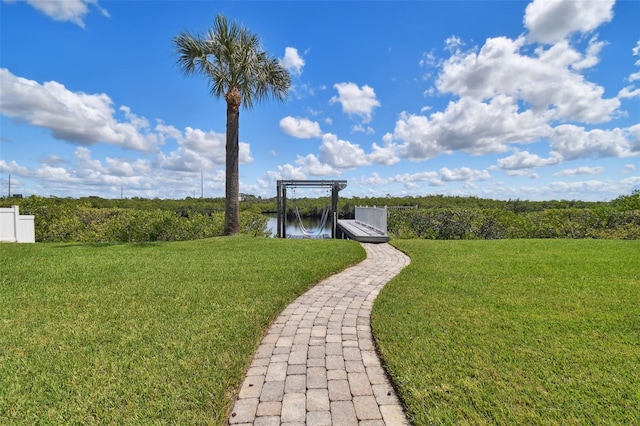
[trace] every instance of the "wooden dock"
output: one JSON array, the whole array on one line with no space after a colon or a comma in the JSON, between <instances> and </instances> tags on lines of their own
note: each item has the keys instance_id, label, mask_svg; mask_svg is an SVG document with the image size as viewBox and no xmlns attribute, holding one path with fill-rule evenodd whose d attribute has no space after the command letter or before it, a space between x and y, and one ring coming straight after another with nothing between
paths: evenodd
<instances>
[{"instance_id":1,"label":"wooden dock","mask_svg":"<svg viewBox=\"0 0 640 426\"><path fill-rule=\"evenodd\" d=\"M379 231L375 229L354 220L346 220L342 219L338 221L338 225L339 233L343 233L344 237L360 242L375 243L384 243L389 241L389 236L385 233Z\"/></svg>"}]
</instances>

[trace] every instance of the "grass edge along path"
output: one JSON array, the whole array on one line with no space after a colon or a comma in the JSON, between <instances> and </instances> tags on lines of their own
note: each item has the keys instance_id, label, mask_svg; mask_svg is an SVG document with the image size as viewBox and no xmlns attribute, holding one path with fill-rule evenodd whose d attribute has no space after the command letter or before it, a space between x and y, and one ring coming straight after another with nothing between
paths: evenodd
<instances>
[{"instance_id":1,"label":"grass edge along path","mask_svg":"<svg viewBox=\"0 0 640 426\"><path fill-rule=\"evenodd\" d=\"M415 425L444 424L636 424L640 414L640 241L567 240L442 241L396 240L392 244L411 257L411 264L381 290L374 306L372 320L373 331L382 356Z\"/></svg>"},{"instance_id":2,"label":"grass edge along path","mask_svg":"<svg viewBox=\"0 0 640 426\"><path fill-rule=\"evenodd\" d=\"M365 251L355 242L335 240L283 240L238 236L186 242L125 244L46 244L0 245L0 422L14 424L225 424L234 396L262 336L272 320L292 301L315 283L365 258Z\"/></svg>"}]
</instances>

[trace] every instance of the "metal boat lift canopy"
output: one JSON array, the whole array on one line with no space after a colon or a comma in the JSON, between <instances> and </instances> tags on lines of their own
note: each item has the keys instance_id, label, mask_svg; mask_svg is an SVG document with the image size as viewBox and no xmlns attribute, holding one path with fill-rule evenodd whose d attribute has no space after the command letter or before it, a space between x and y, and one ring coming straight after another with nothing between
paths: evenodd
<instances>
[{"instance_id":1,"label":"metal boat lift canopy","mask_svg":"<svg viewBox=\"0 0 640 426\"><path fill-rule=\"evenodd\" d=\"M286 238L287 188L304 188L308 187L313 188L330 188L332 192L330 218L331 216L331 237L336 239L337 231L337 223L338 219L337 215L338 205L338 192L347 187L347 180L277 180L277 235L281 238Z\"/></svg>"}]
</instances>

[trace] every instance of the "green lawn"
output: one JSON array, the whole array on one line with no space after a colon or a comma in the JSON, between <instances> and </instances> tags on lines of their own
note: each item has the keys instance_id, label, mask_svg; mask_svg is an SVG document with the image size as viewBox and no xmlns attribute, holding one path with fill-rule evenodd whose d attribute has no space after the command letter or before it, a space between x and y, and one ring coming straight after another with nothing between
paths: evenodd
<instances>
[{"instance_id":1,"label":"green lawn","mask_svg":"<svg viewBox=\"0 0 640 426\"><path fill-rule=\"evenodd\" d=\"M279 312L311 284L364 258L364 250L355 242L331 240L312 241L235 237L188 242L143 244L0 244L0 424L224 424L237 386L264 331ZM412 257L412 263L383 289L374 307L374 332L415 425L460 423L485 424L634 424L640 415L640 241L565 240L449 241L397 240L393 243Z\"/></svg>"},{"instance_id":2,"label":"green lawn","mask_svg":"<svg viewBox=\"0 0 640 426\"><path fill-rule=\"evenodd\" d=\"M624 425L638 424L640 417L640 241L583 240L428 241L424 240L397 240L392 243L412 258L412 263L383 289L374 306L373 327L381 352L407 406L414 425L441 424L546 424L569 425L599 424Z\"/></svg>"},{"instance_id":3,"label":"green lawn","mask_svg":"<svg viewBox=\"0 0 640 426\"><path fill-rule=\"evenodd\" d=\"M332 240L315 241L235 237L176 243L130 244L0 244L0 424L223 424L231 407L234 390L240 383L263 332L283 308L312 284L364 258L364 250L355 242Z\"/></svg>"}]
</instances>

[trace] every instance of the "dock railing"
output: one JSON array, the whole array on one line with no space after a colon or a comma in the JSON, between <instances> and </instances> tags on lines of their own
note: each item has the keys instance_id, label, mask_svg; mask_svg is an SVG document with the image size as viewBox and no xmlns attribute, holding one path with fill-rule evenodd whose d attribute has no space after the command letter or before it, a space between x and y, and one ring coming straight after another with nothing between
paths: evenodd
<instances>
[{"instance_id":1,"label":"dock railing","mask_svg":"<svg viewBox=\"0 0 640 426\"><path fill-rule=\"evenodd\" d=\"M387 206L387 209L390 210L401 210L414 209L418 209L418 205L409 205L405 206Z\"/></svg>"},{"instance_id":2,"label":"dock railing","mask_svg":"<svg viewBox=\"0 0 640 426\"><path fill-rule=\"evenodd\" d=\"M355 209L355 220L356 222L369 227L384 234L387 234L387 207L357 207Z\"/></svg>"}]
</instances>

